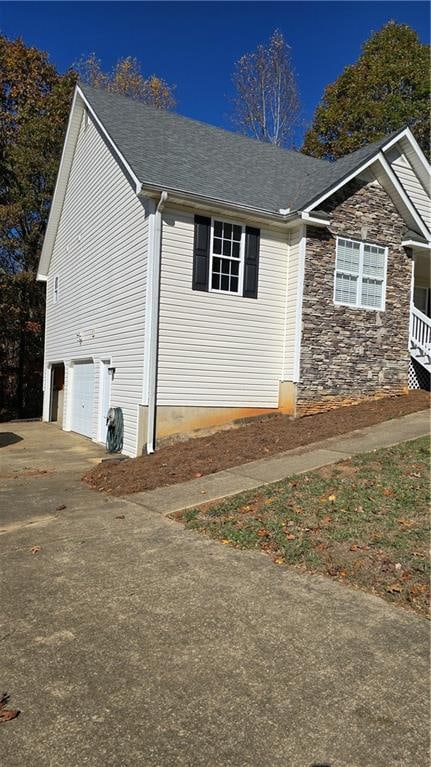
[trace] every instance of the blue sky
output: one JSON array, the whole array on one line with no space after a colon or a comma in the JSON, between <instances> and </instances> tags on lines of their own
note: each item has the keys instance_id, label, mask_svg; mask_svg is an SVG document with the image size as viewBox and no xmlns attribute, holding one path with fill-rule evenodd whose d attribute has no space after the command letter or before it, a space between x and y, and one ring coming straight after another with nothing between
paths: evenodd
<instances>
[{"instance_id":1,"label":"blue sky","mask_svg":"<svg viewBox=\"0 0 431 767\"><path fill-rule=\"evenodd\" d=\"M326 85L336 79L345 66L357 59L363 41L390 19L409 24L418 32L422 42L429 42L429 6L427 2L377 2L60 2L2 2L0 9L0 31L10 37L22 36L26 43L48 51L52 62L62 72L84 53L95 52L108 70L120 56L137 56L145 73L156 73L177 86L178 112L216 125L231 128L228 97L232 92L230 79L234 63L240 56L268 38L275 27L281 29L291 47L303 105L304 121L309 122Z\"/></svg>"}]
</instances>

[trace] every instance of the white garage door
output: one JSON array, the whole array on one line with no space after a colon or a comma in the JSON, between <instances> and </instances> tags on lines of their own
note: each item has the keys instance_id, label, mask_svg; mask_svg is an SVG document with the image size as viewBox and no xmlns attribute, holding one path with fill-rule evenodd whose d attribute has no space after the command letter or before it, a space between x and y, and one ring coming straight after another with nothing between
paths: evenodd
<instances>
[{"instance_id":1,"label":"white garage door","mask_svg":"<svg viewBox=\"0 0 431 767\"><path fill-rule=\"evenodd\" d=\"M92 424L94 393L94 362L74 363L73 370L72 389L71 430L88 437L92 437Z\"/></svg>"}]
</instances>

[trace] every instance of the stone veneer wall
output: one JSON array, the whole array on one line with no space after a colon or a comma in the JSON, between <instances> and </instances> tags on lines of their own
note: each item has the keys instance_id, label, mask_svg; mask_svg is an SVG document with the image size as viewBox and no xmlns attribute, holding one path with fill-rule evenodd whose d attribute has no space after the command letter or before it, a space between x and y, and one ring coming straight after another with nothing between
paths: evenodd
<instances>
[{"instance_id":1,"label":"stone veneer wall","mask_svg":"<svg viewBox=\"0 0 431 767\"><path fill-rule=\"evenodd\" d=\"M408 344L412 261L401 243L406 226L386 192L381 186L355 180L331 197L323 209L331 215L329 230L307 227L303 304L300 379L297 392L297 415L303 415L357 402L363 399L399 394L407 391L409 361ZM369 242L388 247L388 261L385 311L364 310L335 305L333 301L336 242L336 235Z\"/></svg>"}]
</instances>

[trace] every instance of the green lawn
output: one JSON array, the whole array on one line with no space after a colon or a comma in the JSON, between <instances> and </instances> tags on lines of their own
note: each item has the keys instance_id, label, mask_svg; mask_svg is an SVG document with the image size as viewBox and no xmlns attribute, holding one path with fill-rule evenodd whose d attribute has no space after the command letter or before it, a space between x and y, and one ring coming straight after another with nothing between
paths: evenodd
<instances>
[{"instance_id":1,"label":"green lawn","mask_svg":"<svg viewBox=\"0 0 431 767\"><path fill-rule=\"evenodd\" d=\"M410 607L423 614L428 614L429 598L429 439L423 438L391 448L358 456L352 459L248 492L223 501L174 515L188 527L238 548L259 549L271 556L276 565L292 567L326 575L371 591L394 603Z\"/></svg>"}]
</instances>

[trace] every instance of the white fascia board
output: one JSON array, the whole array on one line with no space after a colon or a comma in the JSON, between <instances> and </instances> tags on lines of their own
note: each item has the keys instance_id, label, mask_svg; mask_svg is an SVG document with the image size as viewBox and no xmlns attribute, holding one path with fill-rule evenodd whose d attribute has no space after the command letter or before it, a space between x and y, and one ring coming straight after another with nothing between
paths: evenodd
<instances>
[{"instance_id":1,"label":"white fascia board","mask_svg":"<svg viewBox=\"0 0 431 767\"><path fill-rule=\"evenodd\" d=\"M283 214L265 209L261 209L208 196L197 194L180 189L167 186L166 185L160 186L156 184L142 183L141 195L152 198L159 198L162 191L167 191L169 195L169 205L173 204L189 206L192 204L194 207L199 206L209 211L215 208L232 214L232 211L245 215L254 220L261 219L264 221L270 221L274 223L285 224L297 223L299 217L299 213L293 213Z\"/></svg>"},{"instance_id":2,"label":"white fascia board","mask_svg":"<svg viewBox=\"0 0 431 767\"><path fill-rule=\"evenodd\" d=\"M411 130L407 127L404 131L390 141L383 148L384 152L404 139L409 142L426 175L428 182L431 174L431 167L427 160L422 150L414 136Z\"/></svg>"},{"instance_id":3,"label":"white fascia board","mask_svg":"<svg viewBox=\"0 0 431 767\"><path fill-rule=\"evenodd\" d=\"M385 157L382 150L379 155L378 159L392 184L415 222L428 243L431 239L431 234L415 207L411 201Z\"/></svg>"},{"instance_id":4,"label":"white fascia board","mask_svg":"<svg viewBox=\"0 0 431 767\"><path fill-rule=\"evenodd\" d=\"M72 159L67 156L72 140L72 135L73 131L76 127L75 120L77 110L82 109L82 105L78 104L77 93L76 87L69 116L65 139L64 141L60 163L53 195L45 234L38 266L38 271L36 277L37 281L46 281L53 247L56 235L61 212ZM80 124L81 114L78 121Z\"/></svg>"},{"instance_id":5,"label":"white fascia board","mask_svg":"<svg viewBox=\"0 0 431 767\"><path fill-rule=\"evenodd\" d=\"M119 158L134 182L136 194L140 194L142 184L120 151L100 120L86 97L77 84L76 91L80 96L84 103L88 111L91 115L95 123L96 123L114 152Z\"/></svg>"},{"instance_id":6,"label":"white fascia board","mask_svg":"<svg viewBox=\"0 0 431 767\"><path fill-rule=\"evenodd\" d=\"M408 129L410 128L406 128L402 131L401 131L391 139L382 147L382 151L386 151L399 142L402 138L407 137L410 133L410 136L412 136L411 131Z\"/></svg>"},{"instance_id":7,"label":"white fascia board","mask_svg":"<svg viewBox=\"0 0 431 767\"><path fill-rule=\"evenodd\" d=\"M430 252L431 250L431 243L422 243L414 240L408 239L410 240L405 240L401 242L402 246L406 247L410 247L418 249L422 249L427 251Z\"/></svg>"},{"instance_id":8,"label":"white fascia board","mask_svg":"<svg viewBox=\"0 0 431 767\"><path fill-rule=\"evenodd\" d=\"M379 163L387 175L389 180L406 207L415 223L427 240L430 240L430 233L416 209L413 205L410 200L387 161L381 149L379 153L360 166L341 181L328 190L316 200L303 210L305 213L309 213L318 206L325 200L360 174L369 167L375 163Z\"/></svg>"},{"instance_id":9,"label":"white fascia board","mask_svg":"<svg viewBox=\"0 0 431 767\"><path fill-rule=\"evenodd\" d=\"M314 226L325 227L329 226L331 222L329 219L321 219L317 217L314 217L308 213L305 212L301 213L301 218L304 222Z\"/></svg>"},{"instance_id":10,"label":"white fascia board","mask_svg":"<svg viewBox=\"0 0 431 767\"><path fill-rule=\"evenodd\" d=\"M367 168L377 161L377 155L374 156L336 184L328 189L316 200L306 207L304 209L304 213L309 213L317 207L329 197L332 195L354 178L362 173Z\"/></svg>"}]
</instances>

